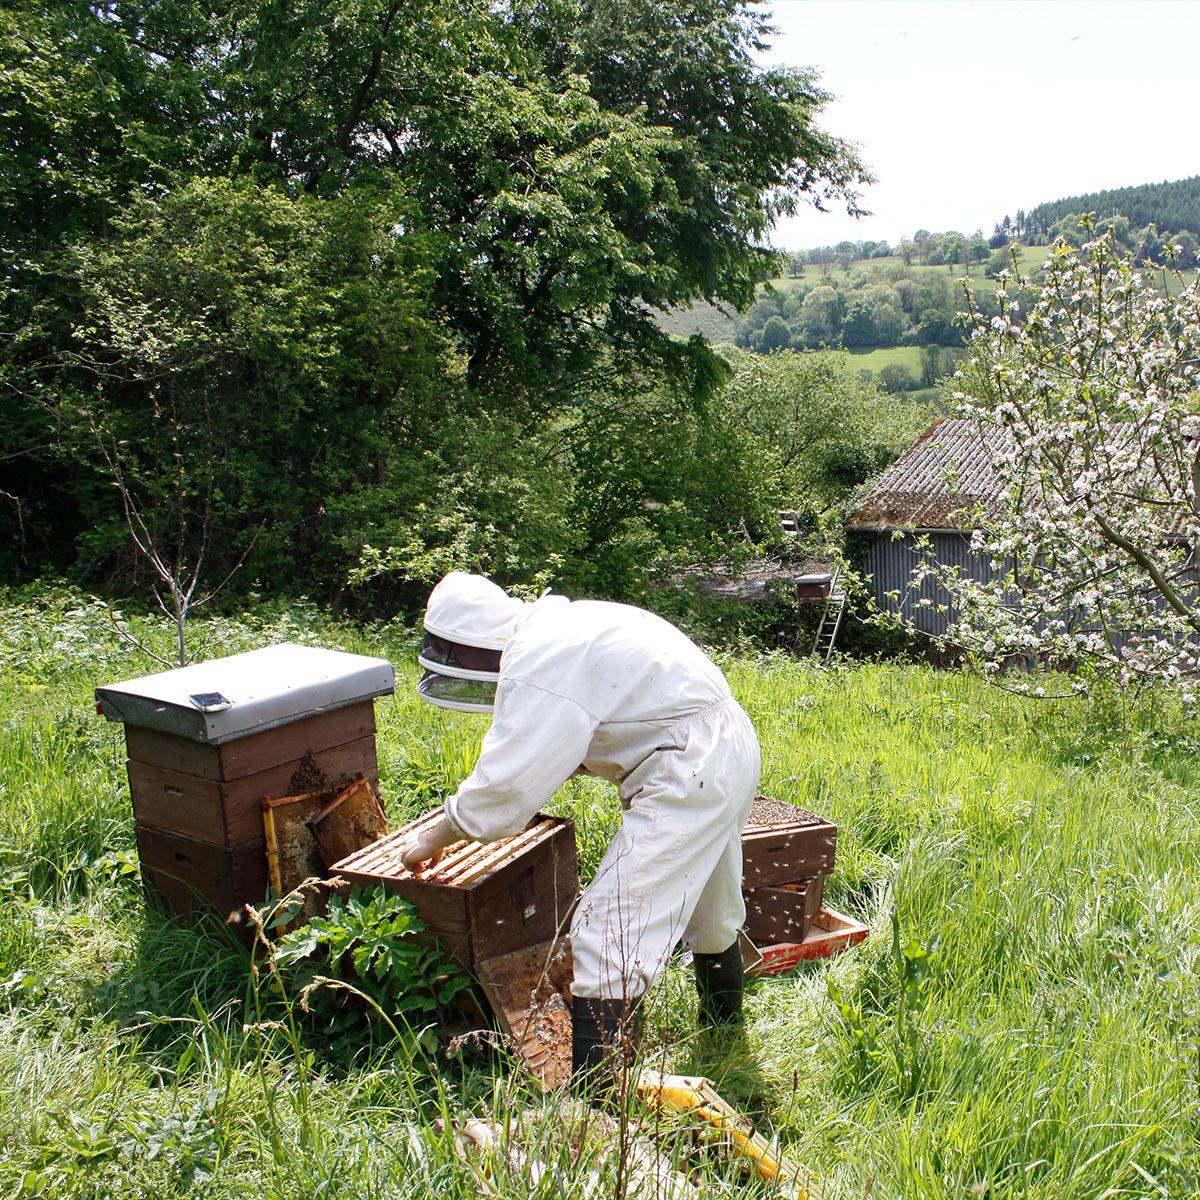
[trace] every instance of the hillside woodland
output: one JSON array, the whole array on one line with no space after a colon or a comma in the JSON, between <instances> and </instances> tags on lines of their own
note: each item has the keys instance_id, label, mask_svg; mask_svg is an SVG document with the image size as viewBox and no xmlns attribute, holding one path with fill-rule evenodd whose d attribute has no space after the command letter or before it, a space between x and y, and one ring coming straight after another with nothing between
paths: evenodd
<instances>
[{"instance_id":1,"label":"hillside woodland","mask_svg":"<svg viewBox=\"0 0 1200 1200\"><path fill-rule=\"evenodd\" d=\"M694 0L666 7L646 0L340 2L319 6L67 3L6 9L0 20L0 98L9 132L0 148L0 435L7 458L0 504L0 571L63 571L120 593L187 578L198 565L206 587L235 572L234 587L280 589L402 607L420 602L432 577L452 566L486 568L502 581L545 581L609 596L639 596L658 561L688 562L774 536L779 480L758 471L759 453L716 397L733 368L701 340L672 340L653 319L658 310L700 299L743 308L777 265L763 241L773 218L809 197L853 205L862 172L851 150L816 124L827 97L811 71L758 69L753 56L770 28L736 0Z\"/></svg>"}]
</instances>

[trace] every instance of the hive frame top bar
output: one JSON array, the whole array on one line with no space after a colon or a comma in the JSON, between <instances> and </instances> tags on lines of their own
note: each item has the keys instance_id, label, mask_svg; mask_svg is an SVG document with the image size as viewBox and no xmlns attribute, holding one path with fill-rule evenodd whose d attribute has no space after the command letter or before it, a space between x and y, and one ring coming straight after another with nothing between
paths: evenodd
<instances>
[{"instance_id":1,"label":"hive frame top bar","mask_svg":"<svg viewBox=\"0 0 1200 1200\"><path fill-rule=\"evenodd\" d=\"M395 670L387 660L316 647L285 643L97 688L99 709L110 720L136 725L215 745L395 691Z\"/></svg>"},{"instance_id":2,"label":"hive frame top bar","mask_svg":"<svg viewBox=\"0 0 1200 1200\"><path fill-rule=\"evenodd\" d=\"M422 829L440 816L440 810L435 810L334 864L330 869L332 873L373 875L384 874L391 878L413 880L442 887L468 888L489 878L496 870L510 862L519 854L534 847L564 824L562 819L539 814L518 834L492 842L482 843L471 841L457 842L447 848L442 859L432 866L428 865L414 872L402 866L399 859L408 836Z\"/></svg>"}]
</instances>

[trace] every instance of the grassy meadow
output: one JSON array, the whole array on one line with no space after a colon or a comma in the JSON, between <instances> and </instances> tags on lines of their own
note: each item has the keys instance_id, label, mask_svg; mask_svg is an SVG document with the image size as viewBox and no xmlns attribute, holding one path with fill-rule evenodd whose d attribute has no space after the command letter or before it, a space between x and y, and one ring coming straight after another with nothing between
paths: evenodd
<instances>
[{"instance_id":1,"label":"grassy meadow","mask_svg":"<svg viewBox=\"0 0 1200 1200\"><path fill-rule=\"evenodd\" d=\"M647 1056L671 1069L703 1072L821 1179L828 1200L1012 1197L1046 1200L1200 1196L1200 725L1161 694L1047 701L1016 697L967 675L902 664L813 665L773 656L723 663L764 744L764 791L823 813L839 824L838 870L827 885L827 901L870 922L874 935L856 952L751 986L744 1038L698 1038L688 971L673 968L654 990L647 1022ZM0 1197L285 1197L582 1196L589 1163L544 1122L530 1125L525 1147L551 1167L538 1184L498 1159L483 1178L453 1154L434 1122L478 1115L551 1112L500 1052L472 1046L451 1057L369 1031L356 1054L333 1054L277 978L220 931L187 928L144 908L137 878L120 730L94 715L92 687L155 669L141 653L117 641L102 609L64 588L0 592ZM352 626L299 603L197 623L195 647L210 656L292 639L389 656L399 668L398 694L377 703L382 789L393 822L429 808L471 765L485 721L429 709L414 698L414 636L400 625ZM620 813L614 796L595 780L566 784L553 806L578 821L582 870L592 872ZM771 1195L717 1156L701 1156L697 1175L704 1196Z\"/></svg>"}]
</instances>

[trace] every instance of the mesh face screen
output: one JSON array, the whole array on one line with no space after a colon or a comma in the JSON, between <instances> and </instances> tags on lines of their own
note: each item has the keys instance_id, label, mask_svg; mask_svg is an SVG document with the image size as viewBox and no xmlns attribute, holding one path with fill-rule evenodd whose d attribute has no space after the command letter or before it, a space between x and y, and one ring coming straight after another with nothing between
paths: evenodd
<instances>
[{"instance_id":1,"label":"mesh face screen","mask_svg":"<svg viewBox=\"0 0 1200 1200\"><path fill-rule=\"evenodd\" d=\"M418 694L426 701L436 706L459 711L491 713L494 709L497 681L493 679L473 679L444 675L432 670L426 672L418 685Z\"/></svg>"}]
</instances>

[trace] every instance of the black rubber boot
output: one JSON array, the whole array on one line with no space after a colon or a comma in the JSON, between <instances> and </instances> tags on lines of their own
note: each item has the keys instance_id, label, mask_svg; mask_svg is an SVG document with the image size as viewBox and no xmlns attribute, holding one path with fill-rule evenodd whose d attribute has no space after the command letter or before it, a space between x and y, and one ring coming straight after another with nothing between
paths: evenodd
<instances>
[{"instance_id":1,"label":"black rubber boot","mask_svg":"<svg viewBox=\"0 0 1200 1200\"><path fill-rule=\"evenodd\" d=\"M613 1069L622 1054L628 1061L635 1052L641 1024L640 1005L620 999L573 997L572 1002L572 1089L576 1095L594 1102L603 1101L611 1096L615 1084Z\"/></svg>"},{"instance_id":2,"label":"black rubber boot","mask_svg":"<svg viewBox=\"0 0 1200 1200\"><path fill-rule=\"evenodd\" d=\"M693 953L693 959L699 1003L699 1022L702 1027L712 1028L742 1025L742 1007L744 987L744 971L739 941L735 941L727 950L719 954Z\"/></svg>"}]
</instances>

